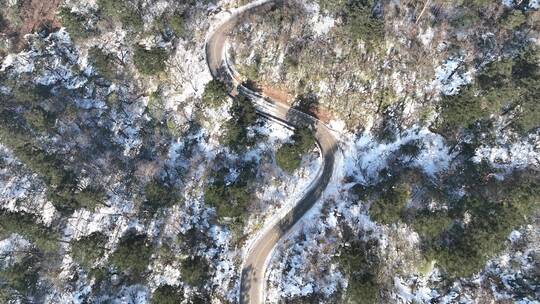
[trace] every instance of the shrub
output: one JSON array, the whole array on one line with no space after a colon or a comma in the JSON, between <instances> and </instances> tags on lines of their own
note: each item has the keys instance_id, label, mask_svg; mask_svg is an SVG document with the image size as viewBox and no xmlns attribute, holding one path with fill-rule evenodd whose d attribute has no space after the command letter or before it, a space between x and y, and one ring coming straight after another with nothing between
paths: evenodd
<instances>
[{"instance_id":1,"label":"shrub","mask_svg":"<svg viewBox=\"0 0 540 304\"><path fill-rule=\"evenodd\" d=\"M52 129L55 123L54 116L46 112L39 108L34 108L24 113L25 120L30 127L35 130L42 133L46 132Z\"/></svg>"},{"instance_id":2,"label":"shrub","mask_svg":"<svg viewBox=\"0 0 540 304\"><path fill-rule=\"evenodd\" d=\"M117 20L121 22L124 29L136 31L140 31L143 29L144 25L142 17L138 7L137 7L129 1L105 0L98 0L98 4L101 11L103 15L114 20Z\"/></svg>"},{"instance_id":3,"label":"shrub","mask_svg":"<svg viewBox=\"0 0 540 304\"><path fill-rule=\"evenodd\" d=\"M257 120L256 110L253 104L249 100L242 96L238 96L233 99L233 102L229 112L232 117L225 125L225 130L222 139L223 144L237 151L243 150L247 147L253 144L253 139L248 137L248 128L254 126Z\"/></svg>"},{"instance_id":4,"label":"shrub","mask_svg":"<svg viewBox=\"0 0 540 304\"><path fill-rule=\"evenodd\" d=\"M276 162L281 168L287 172L291 173L298 169L300 165L303 155L309 152L313 148L315 143L315 139L312 132L309 128L301 127L296 128L292 137L293 143L287 143L283 145L277 150L276 155Z\"/></svg>"},{"instance_id":5,"label":"shrub","mask_svg":"<svg viewBox=\"0 0 540 304\"><path fill-rule=\"evenodd\" d=\"M337 13L343 10L344 7L347 2L346 0L317 0L318 3L321 9L322 10L326 10L330 12L331 13Z\"/></svg>"},{"instance_id":6,"label":"shrub","mask_svg":"<svg viewBox=\"0 0 540 304\"><path fill-rule=\"evenodd\" d=\"M345 12L345 23L349 33L351 34L351 38L365 41L369 45L373 46L384 38L384 23L382 19L375 17L372 11L374 4L374 0L365 1L357 0L355 1L351 1L347 4Z\"/></svg>"},{"instance_id":7,"label":"shrub","mask_svg":"<svg viewBox=\"0 0 540 304\"><path fill-rule=\"evenodd\" d=\"M154 75L164 71L166 67L166 61L168 57L167 51L161 48L157 47L152 48L148 50L142 46L136 44L133 57L134 63L136 67L142 74L149 75Z\"/></svg>"},{"instance_id":8,"label":"shrub","mask_svg":"<svg viewBox=\"0 0 540 304\"><path fill-rule=\"evenodd\" d=\"M515 59L512 69L512 75L515 80L516 86L521 87L521 97L518 102L519 110L513 122L515 129L523 134L525 134L539 127L540 125L540 107L538 107L538 100L540 100L540 70L538 66L540 63L540 52L537 47L528 47Z\"/></svg>"},{"instance_id":9,"label":"shrub","mask_svg":"<svg viewBox=\"0 0 540 304\"><path fill-rule=\"evenodd\" d=\"M290 174L300 167L301 161L303 155L299 152L297 147L293 144L289 143L286 143L279 148L276 153L276 161L279 167Z\"/></svg>"},{"instance_id":10,"label":"shrub","mask_svg":"<svg viewBox=\"0 0 540 304\"><path fill-rule=\"evenodd\" d=\"M515 129L522 134L526 134L539 127L540 125L540 107L532 102L525 102L520 105L520 109L517 114L512 123ZM540 96L535 97L539 98Z\"/></svg>"},{"instance_id":11,"label":"shrub","mask_svg":"<svg viewBox=\"0 0 540 304\"><path fill-rule=\"evenodd\" d=\"M0 303L16 303L21 300L21 296L18 292L14 290L10 290L9 288L0 288ZM1 49L0 50L0 54L2 54ZM0 26L2 25L1 23Z\"/></svg>"},{"instance_id":12,"label":"shrub","mask_svg":"<svg viewBox=\"0 0 540 304\"><path fill-rule=\"evenodd\" d=\"M476 121L481 118L488 116L493 111L499 108L500 104L490 104L488 100L484 99L477 94L479 94L474 86L470 85L461 90L460 95L444 96L440 112L440 127L444 133L453 132L460 128L468 128ZM497 102L495 99L493 102Z\"/></svg>"},{"instance_id":13,"label":"shrub","mask_svg":"<svg viewBox=\"0 0 540 304\"><path fill-rule=\"evenodd\" d=\"M400 146L398 151L400 155L404 155L409 157L412 159L414 159L419 156L420 153L422 149L423 144L421 140L412 140L410 141L405 143Z\"/></svg>"},{"instance_id":14,"label":"shrub","mask_svg":"<svg viewBox=\"0 0 540 304\"><path fill-rule=\"evenodd\" d=\"M91 36L92 32L86 28L85 23L86 22L85 17L77 13L72 12L70 8L66 7L62 7L59 12L59 16L62 24L70 35L71 38L76 39L86 38Z\"/></svg>"},{"instance_id":15,"label":"shrub","mask_svg":"<svg viewBox=\"0 0 540 304\"><path fill-rule=\"evenodd\" d=\"M396 95L393 89L386 87L382 88L377 92L375 97L378 102L378 107L377 112L382 113L380 112L385 112L390 106L396 102Z\"/></svg>"},{"instance_id":16,"label":"shrub","mask_svg":"<svg viewBox=\"0 0 540 304\"><path fill-rule=\"evenodd\" d=\"M454 18L452 18L450 22L453 27L460 28L469 28L481 21L480 15L479 14L477 10L473 9L464 9L461 14L457 14Z\"/></svg>"},{"instance_id":17,"label":"shrub","mask_svg":"<svg viewBox=\"0 0 540 304\"><path fill-rule=\"evenodd\" d=\"M158 31L162 34L164 39L169 40L175 37L185 38L188 33L187 32L186 26L184 18L184 14L182 10L179 10L172 13L168 12L163 13L160 18L156 18L154 26L156 31Z\"/></svg>"},{"instance_id":18,"label":"shrub","mask_svg":"<svg viewBox=\"0 0 540 304\"><path fill-rule=\"evenodd\" d=\"M105 100L107 104L110 108L115 108L120 102L121 101L116 91L112 92L107 95Z\"/></svg>"},{"instance_id":19,"label":"shrub","mask_svg":"<svg viewBox=\"0 0 540 304\"><path fill-rule=\"evenodd\" d=\"M152 246L149 244L145 235L138 235L132 232L128 232L128 234L121 239L116 249L110 258L110 262L125 274L134 279L137 280L141 279L143 274L146 270L152 253Z\"/></svg>"},{"instance_id":20,"label":"shrub","mask_svg":"<svg viewBox=\"0 0 540 304\"><path fill-rule=\"evenodd\" d=\"M383 224L390 224L398 221L401 219L410 195L410 190L408 186L404 184L392 184L387 188L383 188L379 197L370 207L369 212L371 217L376 221Z\"/></svg>"},{"instance_id":21,"label":"shrub","mask_svg":"<svg viewBox=\"0 0 540 304\"><path fill-rule=\"evenodd\" d=\"M512 67L512 63L508 61L500 61L489 64L477 78L477 83L469 85L461 89L460 94L449 96L443 96L441 108L441 128L444 130L454 130L458 128L468 128L472 126L474 122L489 117L489 115L499 112L502 106L513 102L517 93L516 89L508 79Z\"/></svg>"},{"instance_id":22,"label":"shrub","mask_svg":"<svg viewBox=\"0 0 540 304\"><path fill-rule=\"evenodd\" d=\"M373 240L365 242L356 239L350 240L346 238L350 246L339 248L339 255L336 259L343 271L349 278L349 283L346 292L346 298L349 303L357 303L361 304L378 303L380 286L377 281L377 274L379 271L379 263L375 258L376 254L372 252L376 244Z\"/></svg>"},{"instance_id":23,"label":"shrub","mask_svg":"<svg viewBox=\"0 0 540 304\"><path fill-rule=\"evenodd\" d=\"M254 81L258 79L259 75L259 60L254 63L249 65L244 65L239 68L240 72L243 76L251 81ZM248 87L254 90L256 86L253 82L253 85L249 86Z\"/></svg>"},{"instance_id":24,"label":"shrub","mask_svg":"<svg viewBox=\"0 0 540 304\"><path fill-rule=\"evenodd\" d=\"M453 221L451 217L445 212L441 211L436 211L432 212L428 211L423 211L416 215L413 220L412 225L414 229L419 235L423 240L430 242L435 239L439 237L443 232L449 229Z\"/></svg>"},{"instance_id":25,"label":"shrub","mask_svg":"<svg viewBox=\"0 0 540 304\"><path fill-rule=\"evenodd\" d=\"M95 232L87 236L84 236L77 240L71 241L71 255L73 259L88 271L94 268L94 264L104 255L106 248L104 248L107 242L107 237L99 232Z\"/></svg>"},{"instance_id":26,"label":"shrub","mask_svg":"<svg viewBox=\"0 0 540 304\"><path fill-rule=\"evenodd\" d=\"M486 90L503 86L511 83L513 64L513 60L504 59L502 60L493 62L487 65L481 73L477 77L478 84L481 88Z\"/></svg>"},{"instance_id":27,"label":"shrub","mask_svg":"<svg viewBox=\"0 0 540 304\"><path fill-rule=\"evenodd\" d=\"M427 256L437 262L446 272L449 277L467 277L482 269L486 262L505 247L505 241L511 231L526 222L528 217L536 212L539 206L538 200L540 187L539 182L522 179L519 184L500 185L503 189L504 196L501 200L484 198L479 194L465 197L456 204L454 213L461 217L467 212L471 218L467 226L454 225L443 231L427 250Z\"/></svg>"},{"instance_id":28,"label":"shrub","mask_svg":"<svg viewBox=\"0 0 540 304\"><path fill-rule=\"evenodd\" d=\"M112 55L106 53L101 49L97 47L94 47L89 50L89 60L98 73L100 75L109 80L111 80L115 78L117 72L116 63Z\"/></svg>"},{"instance_id":29,"label":"shrub","mask_svg":"<svg viewBox=\"0 0 540 304\"><path fill-rule=\"evenodd\" d=\"M104 190L99 186L93 185L81 191L77 190L77 182L78 178L75 172L71 169L65 167L65 161L58 155L49 153L37 146L27 129L21 121L19 114L9 111L1 111L0 116L2 117L0 125L0 138L4 144L7 144L21 161L33 171L39 174L42 179L49 188L47 193L48 197L59 211L66 213L70 213L77 209L84 207L93 209L104 200ZM30 123L36 123L31 120L33 116L26 116Z\"/></svg>"},{"instance_id":30,"label":"shrub","mask_svg":"<svg viewBox=\"0 0 540 304\"><path fill-rule=\"evenodd\" d=\"M315 116L319 107L319 103L317 97L314 93L309 93L307 94L303 94L298 96L294 102L294 108L302 112Z\"/></svg>"},{"instance_id":31,"label":"shrub","mask_svg":"<svg viewBox=\"0 0 540 304\"><path fill-rule=\"evenodd\" d=\"M502 24L503 28L504 28L508 30L513 30L521 25L526 22L526 17L521 10L511 10L513 11L506 16L506 17L501 19Z\"/></svg>"},{"instance_id":32,"label":"shrub","mask_svg":"<svg viewBox=\"0 0 540 304\"><path fill-rule=\"evenodd\" d=\"M333 14L343 16L345 28L350 35L351 39L356 40L362 40L369 46L374 46L384 39L384 21L381 17L377 16L372 12L375 4L375 0L354 0L350 1L340 0L335 1L327 0L317 0L322 10L327 10Z\"/></svg>"},{"instance_id":33,"label":"shrub","mask_svg":"<svg viewBox=\"0 0 540 304\"><path fill-rule=\"evenodd\" d=\"M247 130L238 124L235 120L231 119L232 120L227 121L224 126L225 132L222 134L221 141L224 145L235 150L244 150L249 142L247 135Z\"/></svg>"},{"instance_id":34,"label":"shrub","mask_svg":"<svg viewBox=\"0 0 540 304\"><path fill-rule=\"evenodd\" d=\"M101 205L105 205L104 200L105 202L106 196L105 194L106 190L102 186L98 185L91 185L79 191L69 192L63 197L72 199L76 208L86 208L90 210L94 210Z\"/></svg>"},{"instance_id":35,"label":"shrub","mask_svg":"<svg viewBox=\"0 0 540 304\"><path fill-rule=\"evenodd\" d=\"M372 304L379 303L379 293L380 287L375 281L373 277L369 275L365 275L367 276L353 277L350 281L347 287L346 295L348 303L367 304Z\"/></svg>"},{"instance_id":36,"label":"shrub","mask_svg":"<svg viewBox=\"0 0 540 304\"><path fill-rule=\"evenodd\" d=\"M181 272L183 281L192 286L201 286L209 277L209 266L207 261L202 257L198 256L194 256L184 260L182 263L182 270Z\"/></svg>"},{"instance_id":37,"label":"shrub","mask_svg":"<svg viewBox=\"0 0 540 304\"><path fill-rule=\"evenodd\" d=\"M13 101L22 105L36 105L38 102L51 97L52 96L51 91L51 87L44 85L33 85L29 87L18 84L13 84L12 91L11 93L13 97Z\"/></svg>"},{"instance_id":38,"label":"shrub","mask_svg":"<svg viewBox=\"0 0 540 304\"><path fill-rule=\"evenodd\" d=\"M537 102L539 98L540 78L537 67L538 61L538 51L533 48L526 48L515 60L503 60L490 63L477 77L476 83L469 85L461 90L459 95L443 96L440 111L438 126L441 132L448 134L454 133L461 128L473 128L476 122L489 119L490 115L500 113L503 108L518 109L512 124L515 129L523 134L527 133L540 125L540 116Z\"/></svg>"},{"instance_id":39,"label":"shrub","mask_svg":"<svg viewBox=\"0 0 540 304\"><path fill-rule=\"evenodd\" d=\"M179 125L175 120L174 117L168 117L166 120L166 124L167 130L170 134L170 135L174 137L178 137L182 135L182 129Z\"/></svg>"},{"instance_id":40,"label":"shrub","mask_svg":"<svg viewBox=\"0 0 540 304\"><path fill-rule=\"evenodd\" d=\"M184 19L183 14L180 12L176 12L170 19L169 23L172 30L175 34L175 35L179 37L183 37L186 33L186 31Z\"/></svg>"},{"instance_id":41,"label":"shrub","mask_svg":"<svg viewBox=\"0 0 540 304\"><path fill-rule=\"evenodd\" d=\"M10 288L15 290L23 294L27 293L36 287L37 282L39 278L39 272L41 267L38 259L33 255L23 257L13 265L1 271L0 272L0 282L6 285Z\"/></svg>"},{"instance_id":42,"label":"shrub","mask_svg":"<svg viewBox=\"0 0 540 304\"><path fill-rule=\"evenodd\" d=\"M152 117L158 121L162 121L164 117L165 113L163 106L164 101L159 90L152 92L149 96L147 107L149 113Z\"/></svg>"},{"instance_id":43,"label":"shrub","mask_svg":"<svg viewBox=\"0 0 540 304\"><path fill-rule=\"evenodd\" d=\"M178 197L174 188L168 185L164 182L159 180L154 179L148 183L145 187L146 200L145 204L153 211L155 211L159 208L165 207L169 207L176 203Z\"/></svg>"},{"instance_id":44,"label":"shrub","mask_svg":"<svg viewBox=\"0 0 540 304\"><path fill-rule=\"evenodd\" d=\"M244 164L239 168L234 180L231 176L230 169L224 168L215 172L212 178L212 182L205 188L205 202L210 206L215 208L217 217L220 222L227 225L233 236L233 242L239 242L243 236L244 224L247 219L247 209L253 200L253 185L256 172L255 163L249 162Z\"/></svg>"},{"instance_id":45,"label":"shrub","mask_svg":"<svg viewBox=\"0 0 540 304\"><path fill-rule=\"evenodd\" d=\"M151 300L151 304L181 304L184 299L184 296L179 287L175 287L168 285L164 285L159 287L153 292Z\"/></svg>"},{"instance_id":46,"label":"shrub","mask_svg":"<svg viewBox=\"0 0 540 304\"><path fill-rule=\"evenodd\" d=\"M0 235L6 236L13 233L19 234L29 241L43 253L50 253L55 252L58 248L58 240L60 239L59 234L50 228L43 225L32 215L21 212L15 213L8 211L2 211L0 214Z\"/></svg>"},{"instance_id":47,"label":"shrub","mask_svg":"<svg viewBox=\"0 0 540 304\"><path fill-rule=\"evenodd\" d=\"M213 178L213 182L205 189L205 202L216 209L217 216L221 219L226 218L231 218L239 222L243 222L243 216L246 212L246 208L251 200L253 195L250 189L252 183L255 175L255 168L253 163L247 163L241 168L238 177L233 181L226 181L226 178L229 174L229 170L224 168L216 172Z\"/></svg>"},{"instance_id":48,"label":"shrub","mask_svg":"<svg viewBox=\"0 0 540 304\"><path fill-rule=\"evenodd\" d=\"M227 99L228 96L228 92L227 88L223 82L214 79L207 83L204 90L202 97L203 102L207 105L213 108L221 106Z\"/></svg>"}]
</instances>

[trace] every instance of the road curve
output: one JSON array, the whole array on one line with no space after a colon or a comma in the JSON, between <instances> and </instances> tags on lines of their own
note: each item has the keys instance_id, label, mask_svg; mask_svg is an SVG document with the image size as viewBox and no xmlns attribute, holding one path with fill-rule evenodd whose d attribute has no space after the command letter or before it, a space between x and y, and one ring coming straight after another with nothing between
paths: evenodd
<instances>
[{"instance_id":1,"label":"road curve","mask_svg":"<svg viewBox=\"0 0 540 304\"><path fill-rule=\"evenodd\" d=\"M328 127L315 117L291 108L287 105L272 100L257 93L243 86L228 63L226 52L227 38L233 28L251 14L259 13L277 4L277 0L258 0L237 9L224 21L208 35L206 46L206 59L212 76L228 84L232 96L240 94L245 96L253 102L259 114L273 120L276 120L292 128L308 126L314 130L316 142L322 156L322 169L301 200L282 218L276 223L272 223L270 227L263 228L263 233L251 246L243 262L240 290L240 304L260 304L264 302L265 270L273 249L277 243L302 217L318 200L331 179L335 161L335 155L338 150L337 141Z\"/></svg>"}]
</instances>

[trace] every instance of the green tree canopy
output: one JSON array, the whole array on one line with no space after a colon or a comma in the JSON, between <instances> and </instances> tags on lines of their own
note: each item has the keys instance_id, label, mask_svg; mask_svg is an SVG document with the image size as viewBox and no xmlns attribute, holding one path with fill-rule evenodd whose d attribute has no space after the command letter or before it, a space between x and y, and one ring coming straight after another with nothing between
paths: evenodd
<instances>
[{"instance_id":1,"label":"green tree canopy","mask_svg":"<svg viewBox=\"0 0 540 304\"><path fill-rule=\"evenodd\" d=\"M148 49L140 45L136 45L134 49L134 53L133 57L134 63L136 67L142 74L147 75L154 75L164 71L166 67L166 62L168 58L168 54L166 50L162 48L156 47Z\"/></svg>"},{"instance_id":2,"label":"green tree canopy","mask_svg":"<svg viewBox=\"0 0 540 304\"><path fill-rule=\"evenodd\" d=\"M215 108L221 105L227 100L228 96L228 91L224 83L218 80L214 79L206 84L202 97L204 103L209 106Z\"/></svg>"},{"instance_id":3,"label":"green tree canopy","mask_svg":"<svg viewBox=\"0 0 540 304\"><path fill-rule=\"evenodd\" d=\"M291 173L298 169L301 163L302 157L312 149L313 149L315 143L315 139L312 132L309 128L305 127L296 128L292 137L292 143L287 143L283 145L277 150L276 155L276 162L281 168L287 172Z\"/></svg>"}]
</instances>

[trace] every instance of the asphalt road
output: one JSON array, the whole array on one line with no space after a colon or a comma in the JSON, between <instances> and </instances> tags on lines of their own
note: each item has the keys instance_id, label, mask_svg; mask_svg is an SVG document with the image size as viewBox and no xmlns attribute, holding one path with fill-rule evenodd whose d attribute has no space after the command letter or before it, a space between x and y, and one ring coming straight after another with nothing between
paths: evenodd
<instances>
[{"instance_id":1,"label":"asphalt road","mask_svg":"<svg viewBox=\"0 0 540 304\"><path fill-rule=\"evenodd\" d=\"M245 21L247 16L251 14L261 13L278 2L274 0L256 1L244 6L233 12L229 18L209 34L206 46L206 57L209 68L213 77L229 84L231 95L243 94L254 103L259 114L273 120L283 123L292 128L303 126L309 126L314 130L316 141L322 156L322 171L302 198L289 213L271 227L263 228L264 233L252 246L244 260L243 265L240 290L240 304L259 304L264 302L265 269L270 256L277 243L302 217L318 200L331 179L337 150L337 142L329 128L323 123L314 117L293 109L286 105L262 96L243 86L238 80L227 63L225 51L228 35L235 26Z\"/></svg>"}]
</instances>

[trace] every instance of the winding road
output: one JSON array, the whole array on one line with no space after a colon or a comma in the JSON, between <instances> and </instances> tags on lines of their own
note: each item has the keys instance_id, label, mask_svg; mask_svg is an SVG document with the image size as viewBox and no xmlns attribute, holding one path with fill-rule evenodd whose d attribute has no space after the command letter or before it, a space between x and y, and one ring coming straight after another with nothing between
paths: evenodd
<instances>
[{"instance_id":1,"label":"winding road","mask_svg":"<svg viewBox=\"0 0 540 304\"><path fill-rule=\"evenodd\" d=\"M228 63L227 52L227 42L228 36L234 27L245 21L247 16L258 13L271 8L279 2L275 0L259 0L241 7L232 12L230 16L212 31L208 36L206 46L206 59L212 76L228 84L232 97L240 94L250 99L254 104L258 114L286 125L291 128L308 126L314 130L316 142L322 156L322 169L303 196L290 211L277 222L273 222L269 227L264 227L261 236L256 239L250 248L243 262L240 290L240 304L258 304L264 302L265 271L273 250L278 242L302 217L318 200L331 179L334 168L335 156L338 150L337 141L328 127L318 119L284 104L263 96L243 86L233 69Z\"/></svg>"}]
</instances>

